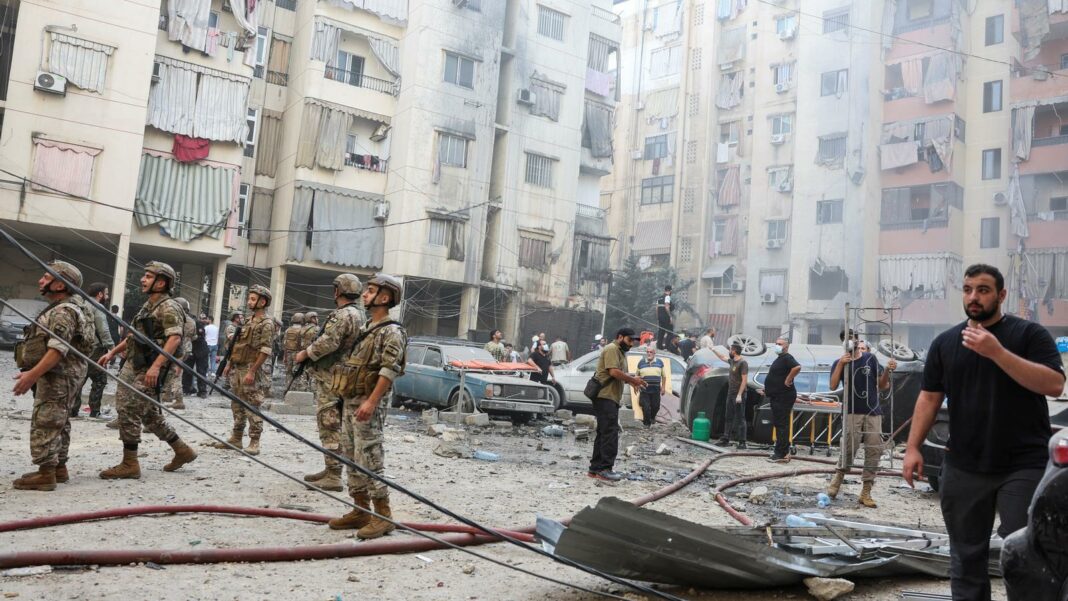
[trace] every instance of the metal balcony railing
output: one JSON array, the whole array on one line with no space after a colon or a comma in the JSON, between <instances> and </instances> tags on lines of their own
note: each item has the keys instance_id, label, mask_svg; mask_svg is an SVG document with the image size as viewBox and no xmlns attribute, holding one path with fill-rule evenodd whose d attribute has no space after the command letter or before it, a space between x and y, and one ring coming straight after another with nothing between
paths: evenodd
<instances>
[{"instance_id":1,"label":"metal balcony railing","mask_svg":"<svg viewBox=\"0 0 1068 601\"><path fill-rule=\"evenodd\" d=\"M346 152L344 162L346 166L354 167L360 169L381 173L387 172L388 161L373 155L353 153Z\"/></svg>"},{"instance_id":2,"label":"metal balcony railing","mask_svg":"<svg viewBox=\"0 0 1068 601\"><path fill-rule=\"evenodd\" d=\"M615 24L620 24L621 22L620 16L611 11L597 6L592 6L592 14L597 17Z\"/></svg>"},{"instance_id":3,"label":"metal balcony railing","mask_svg":"<svg viewBox=\"0 0 1068 601\"><path fill-rule=\"evenodd\" d=\"M287 10L294 11L296 10L296 0L275 0L276 6Z\"/></svg>"},{"instance_id":4,"label":"metal balcony railing","mask_svg":"<svg viewBox=\"0 0 1068 601\"><path fill-rule=\"evenodd\" d=\"M934 219L922 220L915 220L896 222L880 222L880 228L882 230L940 229L948 227L948 218L943 217Z\"/></svg>"},{"instance_id":5,"label":"metal balcony railing","mask_svg":"<svg viewBox=\"0 0 1068 601\"><path fill-rule=\"evenodd\" d=\"M288 74L283 72L273 71L267 70L265 81L270 84L284 86L288 86Z\"/></svg>"},{"instance_id":6,"label":"metal balcony railing","mask_svg":"<svg viewBox=\"0 0 1068 601\"><path fill-rule=\"evenodd\" d=\"M1054 136L1042 138L1034 138L1032 141L1032 147L1049 146L1068 144L1068 135L1060 135L1058 136Z\"/></svg>"},{"instance_id":7,"label":"metal balcony railing","mask_svg":"<svg viewBox=\"0 0 1068 601\"><path fill-rule=\"evenodd\" d=\"M334 67L327 66L325 70L325 77L332 80L367 89L391 95L396 95L397 91L397 86L395 82L388 81L369 76L357 71L350 71Z\"/></svg>"},{"instance_id":8,"label":"metal balcony railing","mask_svg":"<svg viewBox=\"0 0 1068 601\"><path fill-rule=\"evenodd\" d=\"M598 219L605 219L605 210L600 208L582 204L578 204L576 207L576 216Z\"/></svg>"}]
</instances>

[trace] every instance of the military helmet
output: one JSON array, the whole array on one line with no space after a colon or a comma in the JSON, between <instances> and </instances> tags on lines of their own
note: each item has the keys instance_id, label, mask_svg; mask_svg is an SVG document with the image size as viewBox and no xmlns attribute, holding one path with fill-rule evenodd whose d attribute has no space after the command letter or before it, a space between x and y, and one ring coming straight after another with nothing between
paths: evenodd
<instances>
[{"instance_id":1,"label":"military helmet","mask_svg":"<svg viewBox=\"0 0 1068 601\"><path fill-rule=\"evenodd\" d=\"M266 304L264 306L269 306L272 300L272 295L269 289L264 286L260 285L253 285L249 287L248 292L257 294L258 297L266 300Z\"/></svg>"},{"instance_id":2,"label":"military helmet","mask_svg":"<svg viewBox=\"0 0 1068 601\"><path fill-rule=\"evenodd\" d=\"M191 306L189 302L186 298L182 297L176 297L175 299L180 307L188 314L191 310Z\"/></svg>"},{"instance_id":3,"label":"military helmet","mask_svg":"<svg viewBox=\"0 0 1068 601\"><path fill-rule=\"evenodd\" d=\"M81 271L77 267L70 263L63 261L52 261L49 265L50 268L77 287L81 287L83 281L83 277Z\"/></svg>"},{"instance_id":4,"label":"military helmet","mask_svg":"<svg viewBox=\"0 0 1068 601\"><path fill-rule=\"evenodd\" d=\"M293 314L291 318L291 324L298 325L303 324L305 317L304 313L298 312Z\"/></svg>"},{"instance_id":5,"label":"military helmet","mask_svg":"<svg viewBox=\"0 0 1068 601\"><path fill-rule=\"evenodd\" d=\"M391 292L392 306L395 306L401 302L402 297L403 283L399 278L388 274L380 273L376 273L368 282L368 284L374 284L380 289L385 289Z\"/></svg>"},{"instance_id":6,"label":"military helmet","mask_svg":"<svg viewBox=\"0 0 1068 601\"><path fill-rule=\"evenodd\" d=\"M304 314L305 322L307 323L313 321L317 321L318 319L317 312L313 311L310 311Z\"/></svg>"},{"instance_id":7,"label":"military helmet","mask_svg":"<svg viewBox=\"0 0 1068 601\"><path fill-rule=\"evenodd\" d=\"M358 296L362 290L362 284L358 277L349 273L338 275L333 281L333 285L339 294L350 296Z\"/></svg>"},{"instance_id":8,"label":"military helmet","mask_svg":"<svg viewBox=\"0 0 1068 601\"><path fill-rule=\"evenodd\" d=\"M236 310L231 313L230 318L231 321L237 317L243 317L244 315L243 311L240 310Z\"/></svg>"}]
</instances>

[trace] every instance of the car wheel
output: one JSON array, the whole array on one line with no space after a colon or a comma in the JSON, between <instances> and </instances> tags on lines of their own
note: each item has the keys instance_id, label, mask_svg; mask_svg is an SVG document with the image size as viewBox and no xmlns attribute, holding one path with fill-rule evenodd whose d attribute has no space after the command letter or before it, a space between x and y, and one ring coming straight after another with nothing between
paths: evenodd
<instances>
[{"instance_id":1,"label":"car wheel","mask_svg":"<svg viewBox=\"0 0 1068 601\"><path fill-rule=\"evenodd\" d=\"M891 340L882 340L877 345L879 352L885 356L900 361L915 361L918 357L917 353L905 345Z\"/></svg>"},{"instance_id":2,"label":"car wheel","mask_svg":"<svg viewBox=\"0 0 1068 601\"><path fill-rule=\"evenodd\" d=\"M390 406L393 408L400 408L405 404L406 400L402 397L394 392L390 391Z\"/></svg>"},{"instance_id":3,"label":"car wheel","mask_svg":"<svg viewBox=\"0 0 1068 601\"><path fill-rule=\"evenodd\" d=\"M927 481L931 488L935 492L939 492L940 481L938 476L928 476Z\"/></svg>"},{"instance_id":4,"label":"car wheel","mask_svg":"<svg viewBox=\"0 0 1068 601\"><path fill-rule=\"evenodd\" d=\"M563 408L564 408L566 396L562 387L559 383L554 383L551 389L551 394L555 393L555 397L553 400L553 408L554 412Z\"/></svg>"},{"instance_id":5,"label":"car wheel","mask_svg":"<svg viewBox=\"0 0 1068 601\"><path fill-rule=\"evenodd\" d=\"M737 344L742 346L742 356L758 356L763 355L766 351L766 345L762 342L752 337L741 334L737 334L730 337L727 342L728 347Z\"/></svg>"},{"instance_id":6,"label":"car wheel","mask_svg":"<svg viewBox=\"0 0 1068 601\"><path fill-rule=\"evenodd\" d=\"M461 398L461 390L457 388L449 397L448 405L450 410L457 410L462 413L471 413L474 409L474 404L473 399L469 393L465 390L462 391L462 401Z\"/></svg>"}]
</instances>

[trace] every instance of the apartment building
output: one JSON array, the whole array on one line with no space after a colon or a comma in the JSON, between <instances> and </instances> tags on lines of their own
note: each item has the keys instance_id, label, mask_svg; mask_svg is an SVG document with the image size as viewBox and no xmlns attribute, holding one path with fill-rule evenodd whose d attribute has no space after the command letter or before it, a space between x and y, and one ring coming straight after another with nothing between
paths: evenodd
<instances>
[{"instance_id":1,"label":"apartment building","mask_svg":"<svg viewBox=\"0 0 1068 601\"><path fill-rule=\"evenodd\" d=\"M716 325L724 341L732 331L769 342L782 332L809 343L836 343L846 306L871 308L864 317L893 324L896 339L922 350L940 330L961 319L959 291L963 267L979 260L997 265L1009 276L1010 308L1064 334L1064 293L1056 282L1065 280L1064 174L1068 153L1063 152L1068 44L1065 12L1044 2L962 2L958 0L906 0L895 2L697 0L623 1L615 8L623 19L622 99L616 125L617 167L608 191L610 227L623 235L612 266L633 255L648 269L668 264L692 282L687 299L696 311L677 320L682 327ZM882 339L888 326L871 325L871 336Z\"/></svg>"},{"instance_id":2,"label":"apartment building","mask_svg":"<svg viewBox=\"0 0 1068 601\"><path fill-rule=\"evenodd\" d=\"M457 336L499 327L513 336L560 308L574 327L599 324L607 286L609 235L600 206L600 178L612 170L611 124L617 92L619 21L605 0L486 1L482 0L259 0L173 0L120 7L78 1L64 8L5 0L0 5L5 65L2 140L7 183L0 190L0 220L50 258L68 258L90 272L85 277L112 282L115 303L136 292L137 267L152 258L171 262L180 272L182 291L197 309L217 315L241 306L249 284L269 285L275 295L274 315L333 307L330 283L339 272L389 272L404 276L407 301L401 311L411 333ZM13 282L36 280L11 273L5 296L33 296Z\"/></svg>"}]
</instances>

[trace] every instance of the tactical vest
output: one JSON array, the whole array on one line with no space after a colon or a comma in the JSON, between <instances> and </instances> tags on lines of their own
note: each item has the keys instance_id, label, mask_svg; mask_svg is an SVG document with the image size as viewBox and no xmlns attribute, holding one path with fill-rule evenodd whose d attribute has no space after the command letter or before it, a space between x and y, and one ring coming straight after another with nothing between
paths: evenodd
<instances>
[{"instance_id":1,"label":"tactical vest","mask_svg":"<svg viewBox=\"0 0 1068 601\"><path fill-rule=\"evenodd\" d=\"M142 306L142 311L138 313L133 322L135 329L157 345L163 347L166 341L163 335L163 328L151 314L156 311L143 313L146 309ZM132 351L130 359L135 370L148 369L159 355L159 351L153 346L139 340L136 335L129 339L132 344ZM177 358L182 358L184 344L180 343L173 354ZM166 298L156 305L155 309L169 302L177 304L176 300L172 298ZM180 314L185 315L184 309L179 306L175 308ZM183 333L182 337L184 340L185 325L183 322Z\"/></svg>"},{"instance_id":2,"label":"tactical vest","mask_svg":"<svg viewBox=\"0 0 1068 601\"><path fill-rule=\"evenodd\" d=\"M245 365L253 363L260 352L259 349L252 345L252 338L257 327L262 327L262 321L258 322L250 319L250 322L244 325L237 334L230 360L234 365ZM268 322L271 327L273 332L273 321L268 317L264 317L262 320Z\"/></svg>"},{"instance_id":3,"label":"tactical vest","mask_svg":"<svg viewBox=\"0 0 1068 601\"><path fill-rule=\"evenodd\" d=\"M302 331L300 326L296 325L292 325L285 331L283 343L284 350L288 352L298 352L301 348L301 335Z\"/></svg>"},{"instance_id":4,"label":"tactical vest","mask_svg":"<svg viewBox=\"0 0 1068 601\"><path fill-rule=\"evenodd\" d=\"M339 346L335 351L324 355L312 363L313 369L323 372L331 370L342 358L344 354L351 351L353 349L346 349ZM354 310L359 311L353 302L337 310L339 311ZM320 328L319 333L325 328L326 324L324 323L323 328ZM358 342L353 345L358 346Z\"/></svg>"},{"instance_id":5,"label":"tactical vest","mask_svg":"<svg viewBox=\"0 0 1068 601\"><path fill-rule=\"evenodd\" d=\"M76 316L76 327L71 342L73 348L87 355L92 351L96 343L96 332L95 321L90 318L83 307L72 297L71 297L54 302L44 309L37 318L40 319L49 312L64 306L71 308ZM31 369L47 355L49 335L36 321L26 326L26 337L24 341L17 343L14 350L16 365L21 369Z\"/></svg>"},{"instance_id":6,"label":"tactical vest","mask_svg":"<svg viewBox=\"0 0 1068 601\"><path fill-rule=\"evenodd\" d=\"M317 325L311 324L306 324L301 331L300 340L300 348L304 349L311 345L317 336L319 328Z\"/></svg>"},{"instance_id":7,"label":"tactical vest","mask_svg":"<svg viewBox=\"0 0 1068 601\"><path fill-rule=\"evenodd\" d=\"M396 326L401 329L402 335L406 340L407 336L400 323L388 320L371 328L357 337L352 349L343 363L334 370L331 385L331 393L347 398L352 398L369 394L375 388L379 375L379 369L375 366L370 364L380 336L385 333L385 327ZM406 348L405 353L401 358L401 371L406 361Z\"/></svg>"}]
</instances>

